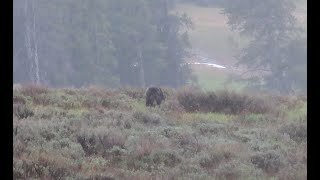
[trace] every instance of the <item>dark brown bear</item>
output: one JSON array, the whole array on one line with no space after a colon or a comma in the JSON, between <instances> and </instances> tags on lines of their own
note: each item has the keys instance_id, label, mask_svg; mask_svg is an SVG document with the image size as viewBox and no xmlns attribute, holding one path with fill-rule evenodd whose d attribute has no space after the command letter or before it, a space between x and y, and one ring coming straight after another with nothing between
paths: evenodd
<instances>
[{"instance_id":1,"label":"dark brown bear","mask_svg":"<svg viewBox=\"0 0 320 180\"><path fill-rule=\"evenodd\" d=\"M150 106L154 107L155 105L154 106L154 101L156 101L157 105L159 105L160 107L161 102L165 100L165 97L161 89L162 88L156 87L149 87L146 92L146 106Z\"/></svg>"}]
</instances>

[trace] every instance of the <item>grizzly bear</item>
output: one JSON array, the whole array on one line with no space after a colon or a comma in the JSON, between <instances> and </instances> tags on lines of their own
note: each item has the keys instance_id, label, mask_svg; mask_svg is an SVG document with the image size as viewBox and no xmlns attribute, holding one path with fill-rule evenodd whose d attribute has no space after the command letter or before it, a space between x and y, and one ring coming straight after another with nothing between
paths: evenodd
<instances>
[{"instance_id":1,"label":"grizzly bear","mask_svg":"<svg viewBox=\"0 0 320 180\"><path fill-rule=\"evenodd\" d=\"M146 92L146 106L150 106L154 107L155 105L154 106L154 101L156 101L157 105L159 105L160 107L161 102L165 100L165 97L163 93L161 88L152 86L153 87L149 87Z\"/></svg>"}]
</instances>

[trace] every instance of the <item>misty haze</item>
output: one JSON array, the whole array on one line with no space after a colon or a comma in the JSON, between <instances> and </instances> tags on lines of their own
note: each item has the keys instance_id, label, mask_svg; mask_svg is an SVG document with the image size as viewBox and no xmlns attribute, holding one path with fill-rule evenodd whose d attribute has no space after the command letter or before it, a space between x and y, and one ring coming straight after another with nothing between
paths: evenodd
<instances>
[{"instance_id":1,"label":"misty haze","mask_svg":"<svg viewBox=\"0 0 320 180\"><path fill-rule=\"evenodd\" d=\"M90 0L13 0L13 179L295 179L307 179L307 0Z\"/></svg>"}]
</instances>

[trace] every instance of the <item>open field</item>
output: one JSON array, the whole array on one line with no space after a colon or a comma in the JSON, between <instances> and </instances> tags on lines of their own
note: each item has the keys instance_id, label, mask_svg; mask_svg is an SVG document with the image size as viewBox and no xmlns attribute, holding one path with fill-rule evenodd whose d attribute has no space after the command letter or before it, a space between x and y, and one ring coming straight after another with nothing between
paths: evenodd
<instances>
[{"instance_id":1,"label":"open field","mask_svg":"<svg viewBox=\"0 0 320 180\"><path fill-rule=\"evenodd\" d=\"M190 31L190 38L193 49L198 49L206 53L210 57L219 60L219 63L226 64L230 65L230 64L234 63L233 57L235 53L235 50L230 43L232 38L236 42L241 43L245 43L245 40L241 38L237 33L230 31L227 25L227 18L220 12L222 12L220 8L207 7L203 7L197 6L190 4L179 4L175 9L180 13L186 13L190 17L194 24L194 29Z\"/></svg>"},{"instance_id":2,"label":"open field","mask_svg":"<svg viewBox=\"0 0 320 180\"><path fill-rule=\"evenodd\" d=\"M144 89L125 89L109 90L98 87L91 87L79 89L66 88L58 89L30 85L28 86L15 86L13 92L13 173L14 179L107 179L111 180L124 179L232 179L307 179L307 116L306 97L284 96L275 96L264 94L250 95L227 91L203 92L193 88L183 88L178 90L164 89L167 99L160 107L151 108L145 107Z\"/></svg>"},{"instance_id":3,"label":"open field","mask_svg":"<svg viewBox=\"0 0 320 180\"><path fill-rule=\"evenodd\" d=\"M184 12L191 18L194 23L194 29L190 31L190 39L193 48L201 51L209 57L216 60L215 63L228 67L222 70L216 68L208 67L191 66L193 72L197 77L200 85L205 90L216 90L226 88L238 91L243 89L246 84L234 83L229 84L227 81L229 74L237 75L240 71L231 70L231 68L236 61L234 57L239 49L233 47L232 43L238 44L238 48L245 46L248 41L235 32L230 31L228 26L226 17L221 13L222 9L211 7L202 7L191 4L179 4L175 10L181 13ZM294 14L303 27L306 29L307 19L307 1L302 0L297 3L297 8ZM198 62L198 59L187 59L191 62Z\"/></svg>"},{"instance_id":4,"label":"open field","mask_svg":"<svg viewBox=\"0 0 320 180\"><path fill-rule=\"evenodd\" d=\"M242 90L245 84L237 83L233 83L229 84L226 80L228 79L228 76L234 72L230 68L235 62L235 58L233 57L236 53L237 49L234 48L231 43L233 42L238 43L239 47L244 45L246 43L245 39L241 38L237 33L230 31L227 25L227 21L226 17L222 14L220 8L207 7L203 7L197 6L190 4L179 4L176 9L181 13L185 12L192 20L194 24L194 29L190 31L190 40L193 48L202 51L209 57L217 60L214 63L220 64L228 68L220 70L216 68L192 65L191 67L193 72L196 76L198 80L199 85L205 90L217 90L227 88L232 89L237 91ZM189 62L198 62L198 59L193 59Z\"/></svg>"},{"instance_id":5,"label":"open field","mask_svg":"<svg viewBox=\"0 0 320 180\"><path fill-rule=\"evenodd\" d=\"M245 84L238 82L228 82L228 77L231 73L229 69L221 69L210 67L203 65L194 65L192 66L193 74L197 77L199 86L204 90L209 91L213 91L225 89L233 90L238 91L242 91L245 86ZM226 67L229 68L231 67Z\"/></svg>"}]
</instances>

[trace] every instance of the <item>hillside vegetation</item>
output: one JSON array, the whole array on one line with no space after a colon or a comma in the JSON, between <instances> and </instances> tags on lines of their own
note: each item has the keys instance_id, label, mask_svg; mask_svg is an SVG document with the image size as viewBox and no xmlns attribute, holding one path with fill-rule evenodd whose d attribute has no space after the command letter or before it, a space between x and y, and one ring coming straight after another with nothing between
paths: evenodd
<instances>
[{"instance_id":1,"label":"hillside vegetation","mask_svg":"<svg viewBox=\"0 0 320 180\"><path fill-rule=\"evenodd\" d=\"M99 87L91 87L79 89L67 88L54 89L41 86L26 85L13 87L13 173L14 179L151 179L288 179L307 179L307 102L306 97L286 96L275 96L264 94L251 95L227 91L205 92L189 87L176 90L170 89L164 89L167 99L160 107L150 108L145 107L144 90L123 88L115 90L110 90Z\"/></svg>"}]
</instances>

